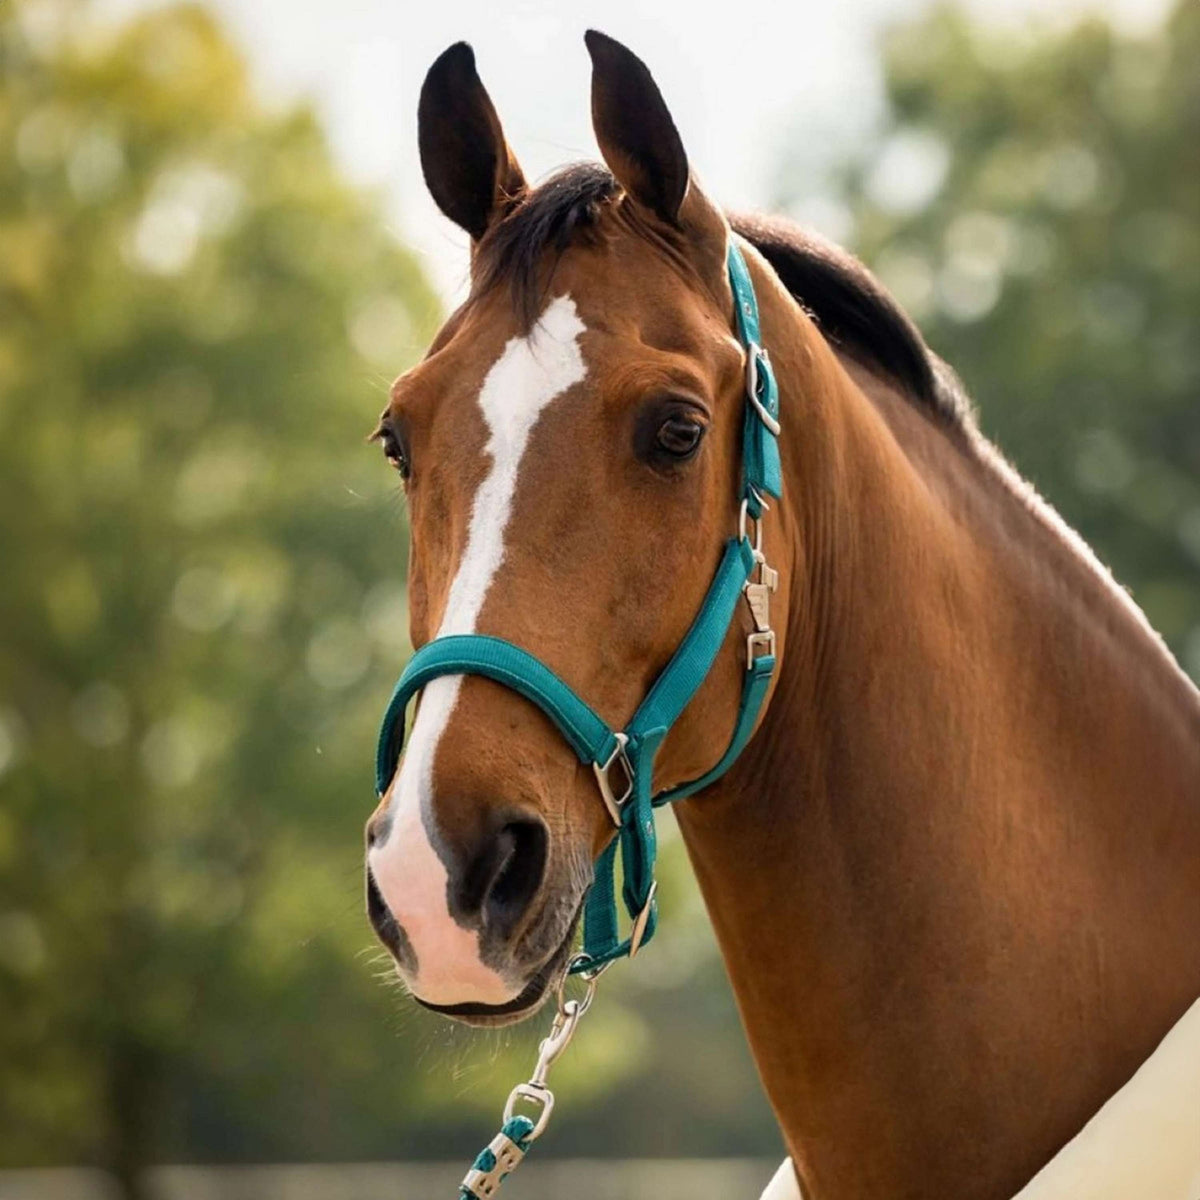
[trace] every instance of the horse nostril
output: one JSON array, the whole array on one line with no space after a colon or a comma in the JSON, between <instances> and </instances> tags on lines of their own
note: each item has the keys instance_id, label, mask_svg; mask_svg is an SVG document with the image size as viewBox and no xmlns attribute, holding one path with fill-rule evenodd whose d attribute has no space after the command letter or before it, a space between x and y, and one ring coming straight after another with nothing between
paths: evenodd
<instances>
[{"instance_id":1,"label":"horse nostril","mask_svg":"<svg viewBox=\"0 0 1200 1200\"><path fill-rule=\"evenodd\" d=\"M392 822L391 812L381 807L367 820L365 832L367 849L369 850L381 847L387 842Z\"/></svg>"},{"instance_id":2,"label":"horse nostril","mask_svg":"<svg viewBox=\"0 0 1200 1200\"><path fill-rule=\"evenodd\" d=\"M383 944L399 959L401 953L401 940L398 926L386 904L369 867L366 872L366 899L368 918Z\"/></svg>"},{"instance_id":3,"label":"horse nostril","mask_svg":"<svg viewBox=\"0 0 1200 1200\"><path fill-rule=\"evenodd\" d=\"M503 936L510 936L527 910L541 886L547 860L548 840L546 829L540 821L527 820L510 822L500 832L497 839L501 855L495 860L497 867L483 900L483 912L488 926L495 929Z\"/></svg>"}]
</instances>

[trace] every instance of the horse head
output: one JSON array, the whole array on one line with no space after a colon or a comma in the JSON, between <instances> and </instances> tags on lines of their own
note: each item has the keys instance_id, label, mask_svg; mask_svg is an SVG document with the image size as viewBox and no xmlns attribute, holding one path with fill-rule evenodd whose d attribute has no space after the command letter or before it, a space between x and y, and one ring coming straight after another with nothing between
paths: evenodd
<instances>
[{"instance_id":1,"label":"horse head","mask_svg":"<svg viewBox=\"0 0 1200 1200\"><path fill-rule=\"evenodd\" d=\"M692 176L679 134L649 71L633 54L606 36L590 32L593 125L605 163L567 168L537 187L528 186L464 43L449 48L430 69L419 100L419 139L424 176L440 209L471 235L471 294L438 333L424 360L396 381L376 435L405 484L411 536L408 583L413 646L460 633L501 637L536 656L615 729L622 728L688 632L737 523L747 355L737 337L726 263L730 226ZM542 711L508 688L474 674L434 678L424 687L405 752L367 826L367 911L413 995L425 1006L480 1024L519 1019L533 1012L566 965L595 859L615 833L593 776ZM665 788L712 769L735 727L750 618L748 611L732 622L711 672L666 739L657 758L653 785Z\"/></svg>"}]
</instances>

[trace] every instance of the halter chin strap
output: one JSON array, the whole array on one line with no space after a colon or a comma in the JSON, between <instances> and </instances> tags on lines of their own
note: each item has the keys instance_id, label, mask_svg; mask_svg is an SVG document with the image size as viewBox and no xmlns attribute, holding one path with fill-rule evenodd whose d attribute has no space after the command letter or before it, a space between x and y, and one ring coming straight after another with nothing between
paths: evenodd
<instances>
[{"instance_id":1,"label":"halter chin strap","mask_svg":"<svg viewBox=\"0 0 1200 1200\"><path fill-rule=\"evenodd\" d=\"M731 239L727 259L739 335L747 354L746 397L739 530L727 543L719 567L691 628L623 731L615 731L561 679L530 653L503 639L474 633L436 638L414 653L396 686L382 721L376 760L376 792L382 797L392 779L402 748L407 705L425 684L439 676L476 674L508 687L539 707L552 720L583 764L591 766L617 834L595 863L595 878L585 903L583 952L571 963L571 972L592 974L619 957L632 955L654 935L657 918L654 871L657 845L653 809L701 790L723 775L739 756L755 727L775 666L775 635L769 620L769 597L777 585L777 575L763 555L761 521L767 498L782 495L778 386L766 352L761 346L757 299L742 253ZM734 620L743 595L755 624L747 643L741 698L731 741L716 765L698 779L655 795L652 790L653 765L659 747L708 674ZM632 923L628 935L619 936L614 864L619 850L622 864L622 903Z\"/></svg>"}]
</instances>

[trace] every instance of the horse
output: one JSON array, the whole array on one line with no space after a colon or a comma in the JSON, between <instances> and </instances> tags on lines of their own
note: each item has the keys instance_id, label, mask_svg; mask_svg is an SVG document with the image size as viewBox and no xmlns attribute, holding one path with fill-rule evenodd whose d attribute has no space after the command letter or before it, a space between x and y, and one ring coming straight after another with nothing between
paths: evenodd
<instances>
[{"instance_id":1,"label":"horse","mask_svg":"<svg viewBox=\"0 0 1200 1200\"><path fill-rule=\"evenodd\" d=\"M1200 995L1200 696L1140 611L1081 540L983 437L962 386L880 284L851 255L779 218L727 215L701 189L664 99L644 63L616 41L589 31L592 121L604 164L573 164L533 187L525 179L465 43L452 46L430 67L418 105L422 171L437 206L471 237L471 294L439 331L423 360L395 382L375 434L408 494L411 643L488 635L524 649L621 730L688 633L738 521L748 350L739 333L727 262L733 246L747 266L779 395L780 496L756 516L770 567L773 673L749 740L724 777L677 804L678 822L796 1180L809 1200L1001 1200L1016 1193L1129 1078ZM495 679L468 670L427 681L402 759L387 761L378 806L367 824L367 914L417 1003L479 1027L520 1020L535 1012L565 971L594 869L615 835L596 781L542 707ZM711 771L735 728L755 611L740 607L701 684L657 749L652 788L663 792Z\"/></svg>"}]
</instances>

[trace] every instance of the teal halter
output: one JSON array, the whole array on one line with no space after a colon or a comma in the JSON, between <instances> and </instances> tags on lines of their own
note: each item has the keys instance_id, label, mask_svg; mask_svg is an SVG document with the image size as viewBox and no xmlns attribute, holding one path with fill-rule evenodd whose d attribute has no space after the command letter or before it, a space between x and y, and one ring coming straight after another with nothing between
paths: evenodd
<instances>
[{"instance_id":1,"label":"teal halter","mask_svg":"<svg viewBox=\"0 0 1200 1200\"><path fill-rule=\"evenodd\" d=\"M477 674L511 688L546 712L583 763L593 768L603 800L618 833L596 861L594 881L585 903L583 952L571 962L570 972L595 973L617 958L631 956L654 935L657 918L654 872L656 853L654 808L700 791L725 773L737 759L753 731L775 666L775 634L769 624L769 594L778 583L761 550L761 520L767 495L778 499L782 493L778 386L766 352L761 346L757 300L743 255L731 239L727 259L739 335L747 355L740 522L737 536L729 540L711 586L689 631L623 731L615 731L564 682L530 653L503 639L474 633L436 638L415 652L395 687L382 722L376 760L376 791L382 797L394 773L403 743L405 714L409 702L428 681L444 675ZM748 636L741 699L731 742L715 766L699 778L656 795L652 792L653 764L659 747L711 669L744 594L749 605L755 630ZM619 847L623 866L622 902L633 924L624 940L619 936L614 867ZM614 787L615 770L622 776Z\"/></svg>"}]
</instances>

